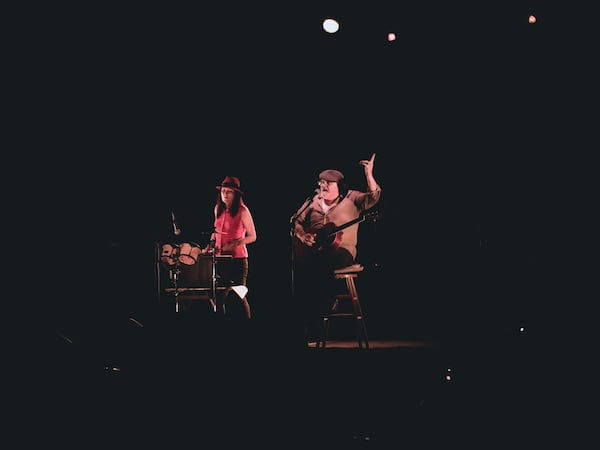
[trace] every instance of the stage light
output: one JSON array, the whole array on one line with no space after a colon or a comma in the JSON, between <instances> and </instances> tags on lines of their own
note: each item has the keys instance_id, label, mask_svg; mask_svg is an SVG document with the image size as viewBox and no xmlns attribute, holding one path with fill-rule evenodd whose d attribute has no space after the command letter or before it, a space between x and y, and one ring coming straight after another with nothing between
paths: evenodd
<instances>
[{"instance_id":1,"label":"stage light","mask_svg":"<svg viewBox=\"0 0 600 450\"><path fill-rule=\"evenodd\" d=\"M324 30L329 33L334 33L338 31L340 27L339 23L335 20L330 18L324 20L322 25Z\"/></svg>"}]
</instances>

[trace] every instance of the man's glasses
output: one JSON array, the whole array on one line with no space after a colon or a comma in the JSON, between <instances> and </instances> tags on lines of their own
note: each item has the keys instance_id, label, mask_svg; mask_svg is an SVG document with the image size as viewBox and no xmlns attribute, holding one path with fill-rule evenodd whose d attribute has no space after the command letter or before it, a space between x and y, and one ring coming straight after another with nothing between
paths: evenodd
<instances>
[{"instance_id":1,"label":"man's glasses","mask_svg":"<svg viewBox=\"0 0 600 450\"><path fill-rule=\"evenodd\" d=\"M338 183L335 181L330 181L322 180L322 179L317 181L317 185L326 184L328 185L334 183Z\"/></svg>"}]
</instances>

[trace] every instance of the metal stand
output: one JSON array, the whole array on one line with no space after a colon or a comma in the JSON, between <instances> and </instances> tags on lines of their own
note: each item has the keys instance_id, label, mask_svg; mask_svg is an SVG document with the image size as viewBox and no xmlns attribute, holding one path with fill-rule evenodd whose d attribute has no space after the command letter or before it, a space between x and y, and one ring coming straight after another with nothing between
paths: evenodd
<instances>
[{"instance_id":1,"label":"metal stand","mask_svg":"<svg viewBox=\"0 0 600 450\"><path fill-rule=\"evenodd\" d=\"M226 312L226 298L229 292L233 290L241 299L248 318L251 317L250 307L245 295L248 289L244 286L219 286L219 277L217 269L217 264L220 259L229 259L233 257L229 255L216 256L212 240L207 249L196 257L192 256L195 260L194 264L199 264L199 258L210 258L210 287L207 287L207 277L201 282L194 286L194 284L181 286L181 265L193 266L187 263L189 256L182 248L186 243L178 245L166 243L162 245L162 251L158 250L159 246L157 242L156 262L157 290L159 301L163 293L173 294L175 303L175 312L180 313L180 295L185 292L200 295L207 292L213 313L220 311L224 316ZM161 267L168 270L172 287L161 287ZM207 266L198 266L199 270Z\"/></svg>"},{"instance_id":2,"label":"metal stand","mask_svg":"<svg viewBox=\"0 0 600 450\"><path fill-rule=\"evenodd\" d=\"M179 251L179 247L175 246L177 247L173 247L173 251L171 259L173 259L175 262L173 266L168 268L169 272L169 278L173 286L173 292L175 304L175 312L178 313L179 311L179 298L180 290L178 282L181 271L180 270Z\"/></svg>"},{"instance_id":3,"label":"metal stand","mask_svg":"<svg viewBox=\"0 0 600 450\"><path fill-rule=\"evenodd\" d=\"M217 263L216 257L216 253L213 244L210 251L211 263L211 294L213 302L213 308L215 313L218 307L217 290L217 280L216 261Z\"/></svg>"},{"instance_id":4,"label":"metal stand","mask_svg":"<svg viewBox=\"0 0 600 450\"><path fill-rule=\"evenodd\" d=\"M295 233L294 235L295 227L295 223L299 216L309 207L316 192L315 191L305 199L303 203L297 211L290 218L289 224L290 228L289 232L290 234L290 291L291 297L293 300L295 293Z\"/></svg>"},{"instance_id":5,"label":"metal stand","mask_svg":"<svg viewBox=\"0 0 600 450\"><path fill-rule=\"evenodd\" d=\"M179 263L179 258L177 258L175 266L175 270L170 270L171 277L170 277L172 282L174 286L174 294L175 308L175 312L178 313L179 311L179 292L180 294L178 283L180 271L179 267L180 261Z\"/></svg>"},{"instance_id":6,"label":"metal stand","mask_svg":"<svg viewBox=\"0 0 600 450\"><path fill-rule=\"evenodd\" d=\"M174 297L176 314L180 312L180 294L183 292L190 292L195 293L210 291L209 298L213 312L216 312L216 298L217 286L216 282L217 278L216 269L216 263L214 255L211 255L211 288L201 287L180 287L180 280L182 257L190 257L189 255L181 253L181 246L176 244L163 244L163 249L160 255L157 249L157 268L158 290L159 300L162 293L172 293ZM168 270L169 275L169 279L173 287L163 289L160 285L160 268L161 262L166 270ZM197 259L194 264L198 263Z\"/></svg>"},{"instance_id":7,"label":"metal stand","mask_svg":"<svg viewBox=\"0 0 600 450\"><path fill-rule=\"evenodd\" d=\"M248 319L251 319L251 310L248 302L244 295L248 292L246 286L221 286L222 295L220 297L216 297L219 290L217 282L218 278L217 271L217 263L218 261L214 247L214 242L211 242L210 250L211 260L211 289L214 302L215 313L217 309L221 311L224 316L226 313L226 306L225 301L229 292L234 291L238 296L242 302ZM233 257L230 255L221 255L219 259L229 259Z\"/></svg>"}]
</instances>

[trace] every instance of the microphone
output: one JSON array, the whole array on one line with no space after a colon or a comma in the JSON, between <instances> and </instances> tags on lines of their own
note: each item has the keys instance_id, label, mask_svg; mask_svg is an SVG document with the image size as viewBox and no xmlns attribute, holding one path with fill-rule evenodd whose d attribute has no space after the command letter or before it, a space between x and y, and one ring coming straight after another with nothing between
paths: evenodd
<instances>
[{"instance_id":1,"label":"microphone","mask_svg":"<svg viewBox=\"0 0 600 450\"><path fill-rule=\"evenodd\" d=\"M293 224L300 215L301 213L307 209L311 202L315 194L319 193L321 192L320 188L316 188L312 193L307 196L299 210L294 214L291 216L290 220L290 224Z\"/></svg>"},{"instance_id":2,"label":"microphone","mask_svg":"<svg viewBox=\"0 0 600 450\"><path fill-rule=\"evenodd\" d=\"M172 221L173 231L176 236L178 236L181 234L181 230L178 226L175 216L174 211L171 211L171 215Z\"/></svg>"}]
</instances>

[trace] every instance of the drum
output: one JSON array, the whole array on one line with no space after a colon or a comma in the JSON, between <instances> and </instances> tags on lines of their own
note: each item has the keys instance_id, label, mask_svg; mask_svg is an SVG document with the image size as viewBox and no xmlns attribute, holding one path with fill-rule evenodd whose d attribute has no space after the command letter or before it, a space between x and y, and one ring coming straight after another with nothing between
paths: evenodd
<instances>
[{"instance_id":1,"label":"drum","mask_svg":"<svg viewBox=\"0 0 600 450\"><path fill-rule=\"evenodd\" d=\"M193 264L178 264L180 247L175 247L173 252L174 258L166 256L166 259L175 261L175 263L164 267L163 274L162 285L166 287L173 287L176 281L179 288L212 288L213 282L213 271L214 269L215 285L219 287L232 285L234 279L231 273L231 265L234 259L230 256L220 256L214 257L210 255L199 255Z\"/></svg>"},{"instance_id":2,"label":"drum","mask_svg":"<svg viewBox=\"0 0 600 450\"><path fill-rule=\"evenodd\" d=\"M177 245L173 245L168 243L164 243L161 248L161 262L162 262L168 265L175 265L179 252L179 248Z\"/></svg>"},{"instance_id":3,"label":"drum","mask_svg":"<svg viewBox=\"0 0 600 450\"><path fill-rule=\"evenodd\" d=\"M211 257L202 255L197 258L196 262L179 266L179 287L204 288L210 288L212 285L213 269Z\"/></svg>"},{"instance_id":4,"label":"drum","mask_svg":"<svg viewBox=\"0 0 600 450\"><path fill-rule=\"evenodd\" d=\"M201 248L197 244L193 243L189 243L185 242L185 243L180 244L179 251L179 262L186 265L193 265L197 262L199 257L201 253Z\"/></svg>"}]
</instances>

